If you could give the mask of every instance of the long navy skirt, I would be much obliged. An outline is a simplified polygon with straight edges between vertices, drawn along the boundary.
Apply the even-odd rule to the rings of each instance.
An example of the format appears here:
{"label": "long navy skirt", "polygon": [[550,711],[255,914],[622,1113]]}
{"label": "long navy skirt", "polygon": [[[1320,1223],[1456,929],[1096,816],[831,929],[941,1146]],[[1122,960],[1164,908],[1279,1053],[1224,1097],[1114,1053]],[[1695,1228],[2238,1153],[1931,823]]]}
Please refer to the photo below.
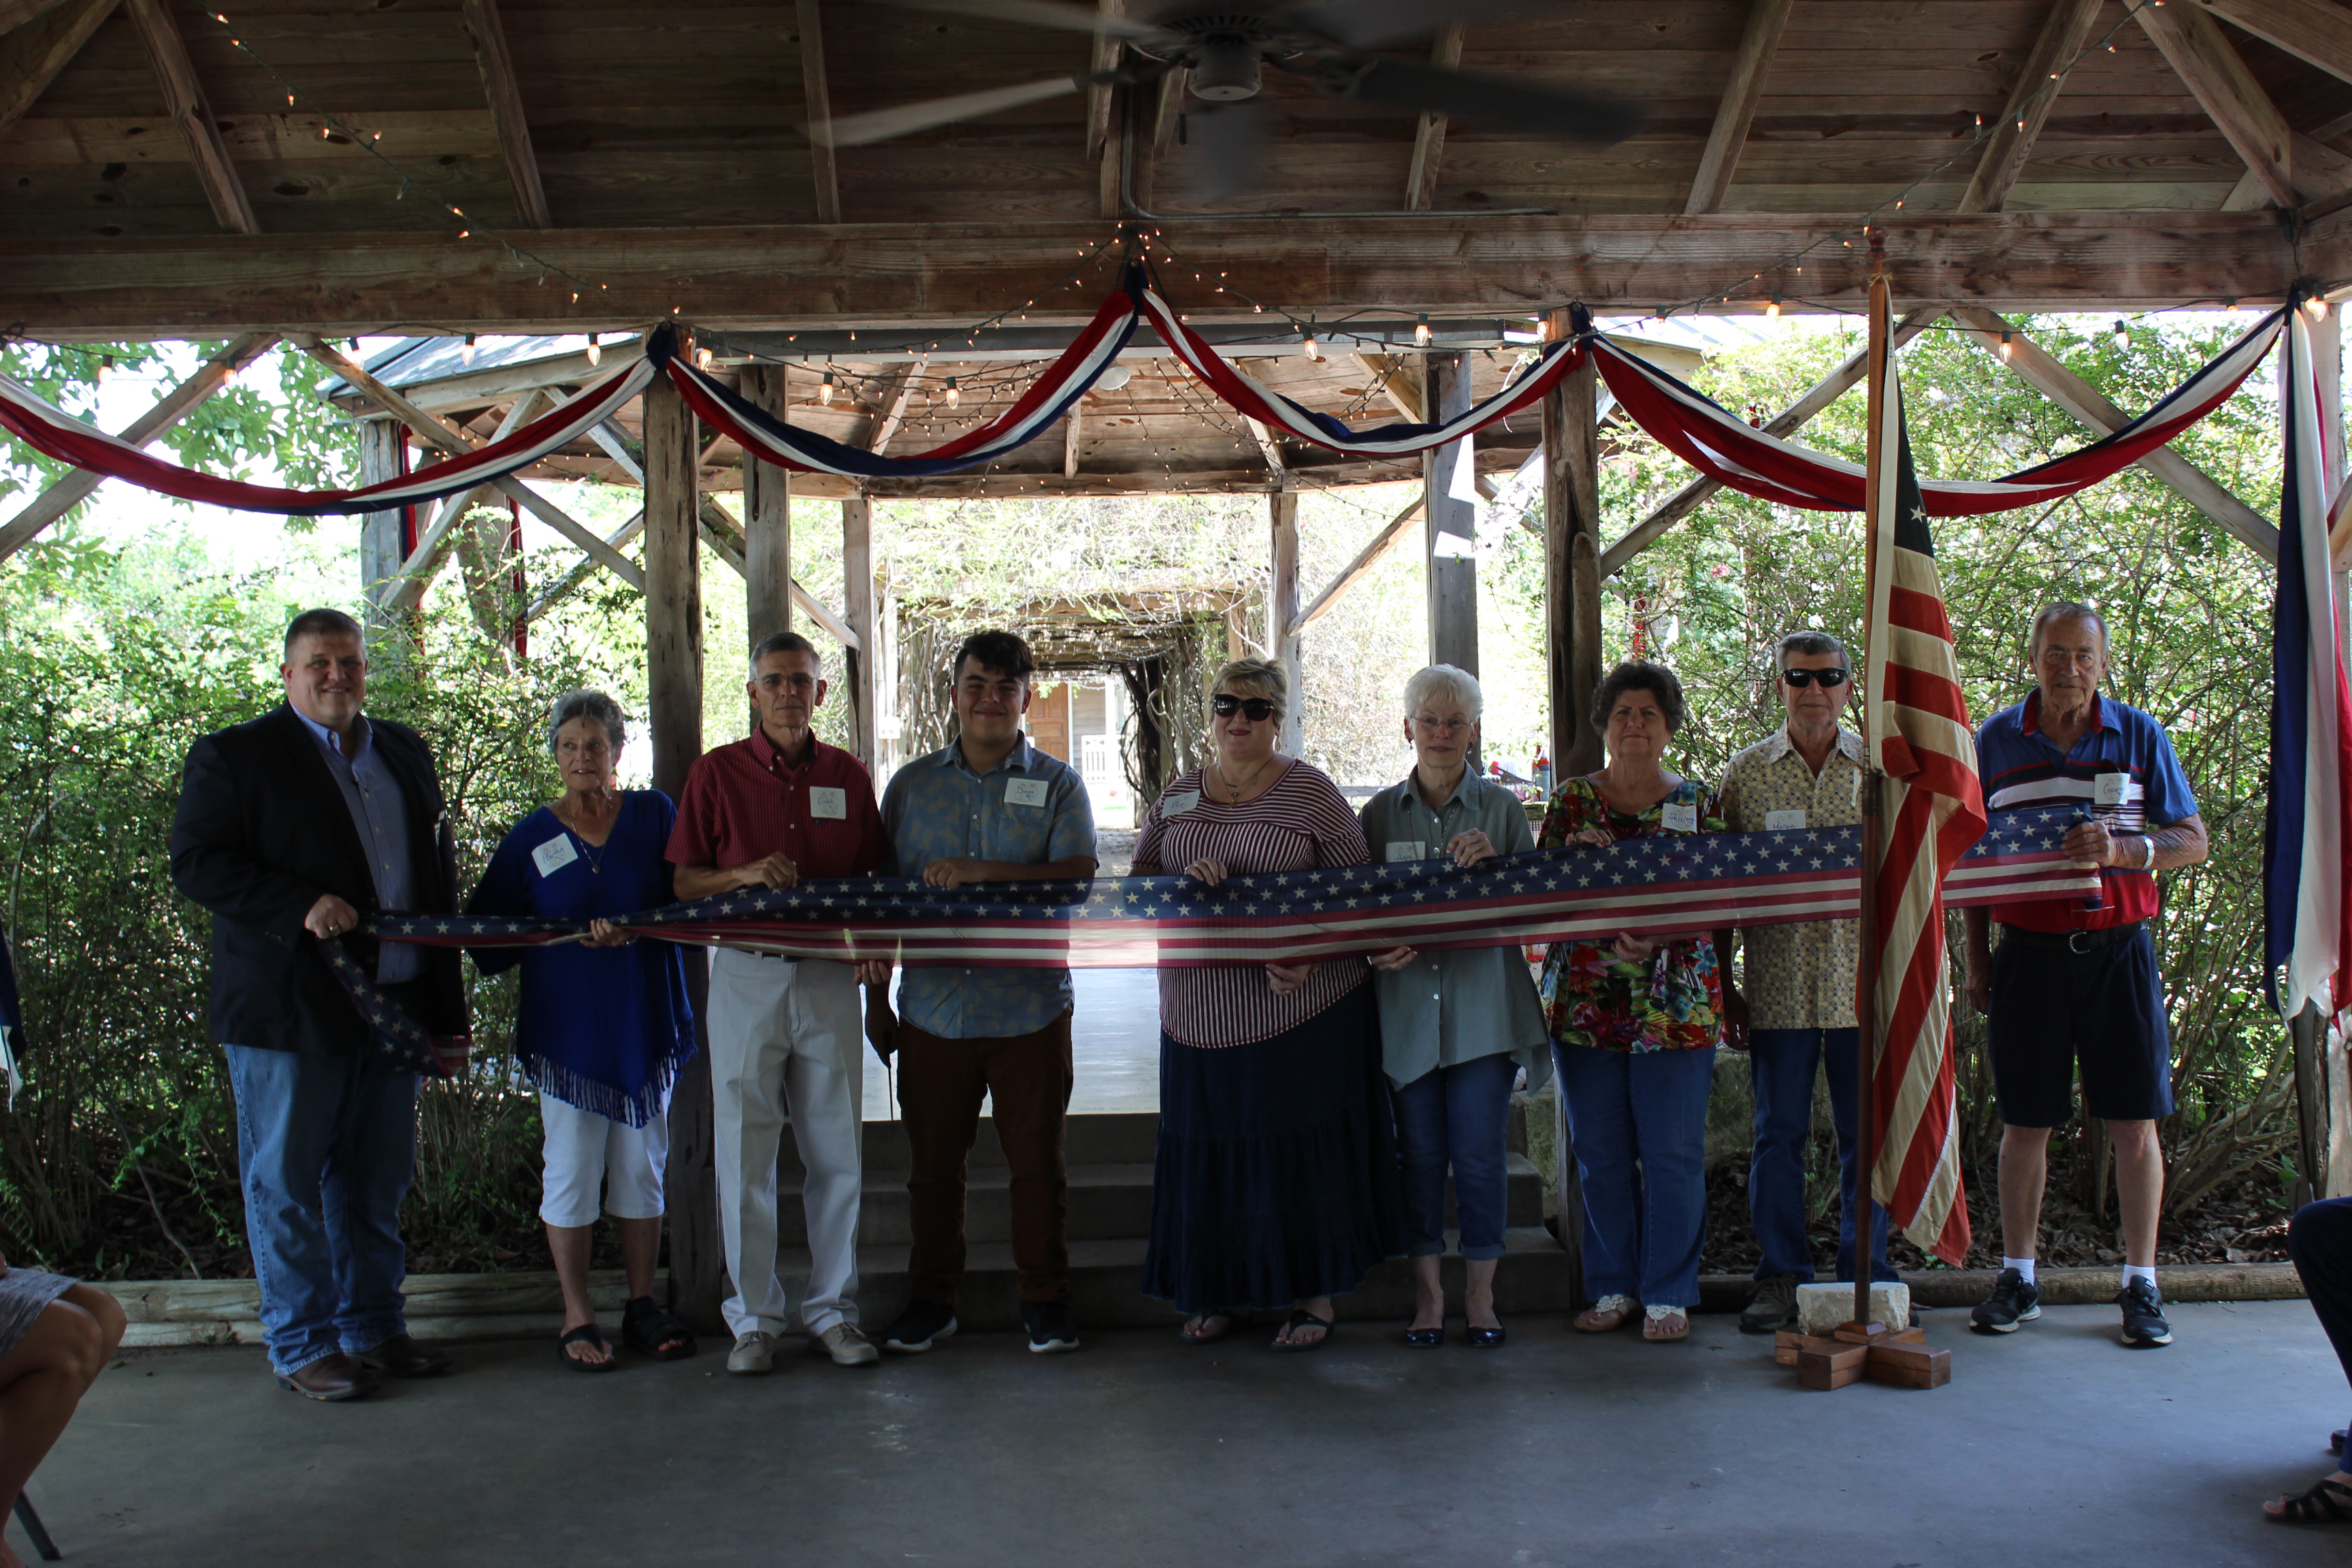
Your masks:
{"label": "long navy skirt", "polygon": [[1378,1263],[1402,1252],[1402,1205],[1390,1100],[1382,1079],[1371,985],[1365,984],[1296,1028],[1256,1044],[1218,1048],[1191,1047],[1162,1032],[1161,1089],[1151,1225],[1142,1290],[1189,1313],[1216,1308],[1288,1309],[1296,1300],[1353,1291]]}

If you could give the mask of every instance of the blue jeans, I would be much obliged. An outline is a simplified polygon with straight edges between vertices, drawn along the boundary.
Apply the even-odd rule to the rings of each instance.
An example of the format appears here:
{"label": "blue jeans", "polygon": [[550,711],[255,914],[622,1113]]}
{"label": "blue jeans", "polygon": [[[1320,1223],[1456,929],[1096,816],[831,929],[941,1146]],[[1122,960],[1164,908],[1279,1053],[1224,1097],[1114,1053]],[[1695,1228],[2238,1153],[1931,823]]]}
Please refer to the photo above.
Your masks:
{"label": "blue jeans", "polygon": [[1445,1183],[1449,1163],[1454,1176],[1462,1258],[1490,1260],[1502,1257],[1508,1205],[1505,1151],[1510,1097],[1518,1062],[1506,1052],[1436,1068],[1392,1092],[1404,1194],[1406,1254],[1411,1257],[1437,1256],[1444,1252]]}
{"label": "blue jeans", "polygon": [[[2352,1197],[2338,1197],[2308,1203],[2294,1215],[2289,1228],[2288,1247],[2314,1310],[2348,1376],[2352,1378]],[[2352,1457],[2339,1462],[2352,1464]]]}
{"label": "blue jeans", "polygon": [[[1836,1279],[1852,1280],[1854,1237],[1858,1029],[1753,1029],[1749,1046],[1755,1132],[1748,1185],[1750,1216],[1762,1249],[1755,1278],[1788,1273],[1811,1281],[1815,1274],[1807,1234],[1804,1160],[1811,1128],[1816,1068],[1827,1070],[1840,1162],[1841,1219]],[[1873,1203],[1872,1279],[1893,1282],[1901,1276],[1886,1263],[1887,1214]]]}
{"label": "blue jeans", "polygon": [[1554,1053],[1581,1186],[1584,1215],[1582,1267],[1586,1294],[1595,1299],[1622,1293],[1650,1306],[1688,1308],[1700,1300],[1697,1279],[1705,1226],[1705,1126],[1716,1047],[1628,1054],[1555,1042]]}
{"label": "blue jeans", "polygon": [[398,1229],[399,1208],[414,1174],[418,1074],[394,1069],[380,1053],[321,1058],[231,1044],[226,1048],[236,1109],[239,1157],[249,1245],[261,1299],[260,1319],[272,1367],[287,1374],[336,1352],[361,1354],[405,1331],[402,1293],[406,1258]]}

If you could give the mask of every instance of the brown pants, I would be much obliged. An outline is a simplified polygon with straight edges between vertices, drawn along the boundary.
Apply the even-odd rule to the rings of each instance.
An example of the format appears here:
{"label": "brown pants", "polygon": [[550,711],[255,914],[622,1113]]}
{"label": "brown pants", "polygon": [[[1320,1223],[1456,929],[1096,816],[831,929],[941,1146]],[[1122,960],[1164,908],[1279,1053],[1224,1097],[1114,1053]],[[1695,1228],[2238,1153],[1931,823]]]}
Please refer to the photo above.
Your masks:
{"label": "brown pants", "polygon": [[1064,1122],[1073,1083],[1071,1016],[1066,1012],[1041,1030],[1021,1036],[948,1040],[902,1022],[896,1032],[899,1103],[912,1153],[908,1184],[912,1241],[908,1266],[910,1295],[919,1300],[952,1307],[966,1268],[966,1171],[984,1096],[992,1104],[994,1125],[1010,1169],[1011,1235],[1022,1300],[1057,1301],[1068,1299],[1067,1197]]}

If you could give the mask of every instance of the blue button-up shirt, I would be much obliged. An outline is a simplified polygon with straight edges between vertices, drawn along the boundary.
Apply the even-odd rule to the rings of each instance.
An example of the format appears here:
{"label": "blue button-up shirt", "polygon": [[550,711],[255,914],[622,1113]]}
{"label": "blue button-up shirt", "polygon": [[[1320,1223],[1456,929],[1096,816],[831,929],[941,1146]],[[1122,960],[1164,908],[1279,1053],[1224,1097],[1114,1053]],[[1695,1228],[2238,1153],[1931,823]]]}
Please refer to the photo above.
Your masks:
{"label": "blue button-up shirt", "polygon": [[[1032,745],[1025,735],[987,775],[974,773],[958,743],[915,760],[893,774],[880,807],[888,849],[884,874],[918,877],[934,861],[957,858],[1028,865],[1097,856],[1089,796],[1076,770]],[[904,1021],[941,1038],[1007,1037],[1041,1030],[1073,1005],[1071,981],[1066,967],[927,966],[908,968],[900,984],[898,1006]],[[1044,800],[1026,805],[1018,797],[1034,796],[1042,784]]]}
{"label": "blue button-up shirt", "polygon": [[[404,796],[393,771],[373,743],[372,731],[363,718],[358,721],[358,755],[347,759],[333,731],[296,711],[320,745],[344,799],[369,864],[378,906],[384,910],[413,910],[411,861]],[[420,947],[405,942],[382,942],[376,979],[383,984],[413,980],[425,972],[425,953]]]}

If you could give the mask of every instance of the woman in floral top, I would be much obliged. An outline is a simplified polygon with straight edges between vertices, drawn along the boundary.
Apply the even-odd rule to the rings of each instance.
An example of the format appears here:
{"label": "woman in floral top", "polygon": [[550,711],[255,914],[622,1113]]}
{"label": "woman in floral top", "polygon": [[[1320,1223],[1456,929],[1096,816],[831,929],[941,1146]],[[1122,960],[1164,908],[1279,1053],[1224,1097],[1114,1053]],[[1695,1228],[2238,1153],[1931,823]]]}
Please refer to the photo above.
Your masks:
{"label": "woman in floral top", "polygon": [[[1705,935],[1657,942],[1628,931],[1607,942],[1569,942],[1550,948],[1539,984],[1582,1188],[1584,1274],[1596,1303],[1573,1321],[1585,1331],[1614,1331],[1642,1310],[1645,1339],[1679,1342],[1688,1334],[1687,1310],[1698,1301],[1697,1276],[1705,1218],[1704,1150],[1706,1114],[1721,1011],[1720,982],[1712,943]],[[1612,668],[1595,693],[1591,718],[1607,743],[1608,763],[1601,772],[1566,779],[1550,801],[1538,848],[1606,847],[1618,841],[1657,835],[1724,831],[1719,803],[1699,785],[1664,770],[1661,756],[1685,713],[1680,683],[1669,668],[1631,660]]]}

